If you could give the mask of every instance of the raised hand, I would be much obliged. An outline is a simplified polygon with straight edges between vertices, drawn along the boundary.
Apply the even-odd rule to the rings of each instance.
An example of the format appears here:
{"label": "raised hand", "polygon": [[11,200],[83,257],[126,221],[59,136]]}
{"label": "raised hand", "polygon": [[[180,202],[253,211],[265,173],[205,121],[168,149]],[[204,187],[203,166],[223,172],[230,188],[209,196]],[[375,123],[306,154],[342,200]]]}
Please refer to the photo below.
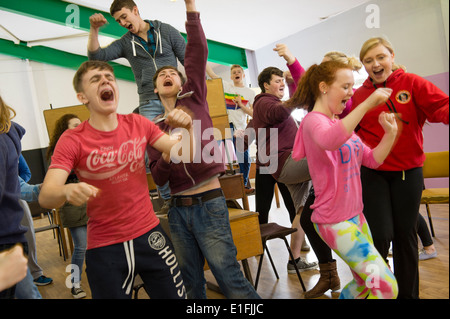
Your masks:
{"label": "raised hand", "polygon": [[388,100],[392,93],[392,89],[388,88],[377,88],[366,100],[367,103],[369,108],[372,108],[386,102]]}
{"label": "raised hand", "polygon": [[186,10],[187,11],[196,11],[196,7],[195,0],[185,0]]}
{"label": "raised hand", "polygon": [[380,125],[384,128],[385,134],[391,134],[396,135],[398,130],[395,114],[391,113],[382,112],[379,116],[379,121]]}
{"label": "raised hand", "polygon": [[283,44],[276,44],[276,46],[273,50],[278,53],[279,56],[284,58],[289,65],[290,65],[295,62],[296,58],[295,57],[289,49],[287,45]]}
{"label": "raised hand", "polygon": [[93,14],[95,15],[90,16],[89,21],[92,29],[98,29],[104,25],[108,23],[105,17],[100,13]]}

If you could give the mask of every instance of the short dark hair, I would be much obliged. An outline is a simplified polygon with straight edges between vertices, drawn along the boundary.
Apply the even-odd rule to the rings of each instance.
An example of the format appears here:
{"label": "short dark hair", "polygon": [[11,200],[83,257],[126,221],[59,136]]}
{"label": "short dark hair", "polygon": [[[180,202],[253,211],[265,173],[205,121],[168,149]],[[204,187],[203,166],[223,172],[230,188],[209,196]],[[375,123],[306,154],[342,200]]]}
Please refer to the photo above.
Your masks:
{"label": "short dark hair", "polygon": [[283,77],[283,71],[275,67],[267,67],[259,74],[258,79],[258,84],[262,92],[265,93],[264,83],[270,84],[271,78],[272,80],[272,75],[276,75],[282,77]]}
{"label": "short dark hair", "polygon": [[88,71],[92,69],[107,70],[111,71],[114,75],[114,70],[112,66],[106,62],[103,61],[89,60],[82,63],[76,72],[75,75],[73,79],[73,86],[76,92],[78,93],[82,91],[82,86],[81,84],[83,75]]}
{"label": "short dark hair", "polygon": [[[153,77],[153,87],[156,88],[157,76],[158,78],[159,73],[167,69],[169,69],[176,70],[181,80],[181,85],[183,85],[186,81],[186,80],[183,75],[176,67],[170,66],[164,66],[160,68],[155,72],[155,73]],[[157,94],[158,96],[159,98],[159,94]]]}
{"label": "short dark hair", "polygon": [[110,13],[112,17],[114,14],[115,13],[121,10],[123,9],[121,8],[127,8],[131,10],[136,6],[137,6],[135,2],[132,0],[114,0],[110,7]]}

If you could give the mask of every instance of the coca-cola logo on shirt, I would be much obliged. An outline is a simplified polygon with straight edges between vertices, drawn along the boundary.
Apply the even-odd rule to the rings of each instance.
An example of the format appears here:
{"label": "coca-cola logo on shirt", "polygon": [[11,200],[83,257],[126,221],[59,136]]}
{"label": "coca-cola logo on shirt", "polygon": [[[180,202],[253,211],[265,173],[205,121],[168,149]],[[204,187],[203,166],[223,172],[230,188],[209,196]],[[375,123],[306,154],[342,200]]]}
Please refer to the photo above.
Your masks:
{"label": "coca-cola logo on shirt", "polygon": [[[113,146],[107,147],[102,147],[92,150],[87,158],[86,164],[87,170],[80,170],[80,175],[85,178],[98,179],[104,179],[109,178],[117,174],[127,167],[129,166],[129,171],[132,173],[140,169],[144,166],[144,158],[145,146],[147,143],[146,137],[129,140],[121,144],[119,148],[115,149]],[[98,175],[97,171],[103,172]]]}

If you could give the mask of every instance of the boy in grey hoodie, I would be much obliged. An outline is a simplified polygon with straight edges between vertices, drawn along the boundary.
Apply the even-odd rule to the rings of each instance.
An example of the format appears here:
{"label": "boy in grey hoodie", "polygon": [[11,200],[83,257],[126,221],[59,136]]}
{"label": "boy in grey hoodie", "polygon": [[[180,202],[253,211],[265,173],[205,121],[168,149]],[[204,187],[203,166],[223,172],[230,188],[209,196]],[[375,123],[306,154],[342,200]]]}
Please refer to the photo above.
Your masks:
{"label": "boy in grey hoodie", "polygon": [[119,39],[113,42],[105,48],[101,48],[98,39],[99,29],[108,22],[100,12],[91,16],[90,21],[91,26],[88,43],[88,57],[92,60],[110,61],[122,57],[128,60],[132,69],[138,89],[139,99],[139,113],[151,120],[156,116],[165,111],[154,91],[152,78],[156,70],[160,67],[170,65],[177,67],[177,58],[184,66],[185,41],[180,32],[170,25],[156,20],[143,20],[140,16],[138,8],[133,0],[114,0],[110,8],[110,13],[118,23],[129,31]]}

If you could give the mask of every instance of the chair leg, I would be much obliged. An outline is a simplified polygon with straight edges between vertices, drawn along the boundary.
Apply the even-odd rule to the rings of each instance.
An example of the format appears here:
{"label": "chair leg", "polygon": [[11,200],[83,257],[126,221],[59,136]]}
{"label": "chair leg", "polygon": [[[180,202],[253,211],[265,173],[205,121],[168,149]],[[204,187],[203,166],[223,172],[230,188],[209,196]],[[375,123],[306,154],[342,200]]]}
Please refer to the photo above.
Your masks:
{"label": "chair leg", "polygon": [[242,259],[244,260],[241,260],[242,265],[245,277],[250,282],[253,287],[254,285],[253,280],[250,268],[247,259]]}
{"label": "chair leg", "polygon": [[278,274],[274,263],[269,250],[267,246],[266,245],[266,249],[265,249],[267,253],[271,264],[277,279],[279,279],[279,275]]}
{"label": "chair leg", "polygon": [[62,236],[60,227],[58,226],[56,229],[58,238],[58,242],[60,254],[60,256],[62,255],[65,262],[66,260],[66,255],[64,250],[62,246]]}
{"label": "chair leg", "polygon": [[[49,224],[54,224],[53,215],[52,211],[47,211],[47,217],[49,221]],[[53,231],[52,229],[54,239],[56,239],[56,236],[54,228]]]}
{"label": "chair leg", "polygon": [[263,253],[260,258],[257,272],[257,276],[255,282],[255,290],[257,289],[258,281],[259,283],[259,278],[262,267],[264,252],[267,252],[267,254],[273,270],[277,279],[278,280],[279,280],[279,276],[276,267],[272,258],[269,250],[266,244],[266,242],[263,242]]}
{"label": "chair leg", "polygon": [[431,214],[429,206],[429,204],[425,204],[427,212],[429,223],[431,231],[432,237],[435,237],[434,229],[432,221]]}
{"label": "chair leg", "polygon": [[[298,277],[302,287],[303,291],[306,292],[306,289],[303,281],[297,266],[295,262],[294,263],[294,267],[296,271],[296,273]],[[290,257],[292,261],[296,260],[294,258],[288,242],[287,241],[285,237],[283,237],[283,239],[284,241],[290,256]]]}
{"label": "chair leg", "polygon": [[254,286],[255,291],[257,290],[257,286],[258,286],[259,279],[261,272],[264,255],[264,253],[266,246],[264,241],[263,243],[263,252],[260,256],[260,260],[259,261],[257,273]]}

